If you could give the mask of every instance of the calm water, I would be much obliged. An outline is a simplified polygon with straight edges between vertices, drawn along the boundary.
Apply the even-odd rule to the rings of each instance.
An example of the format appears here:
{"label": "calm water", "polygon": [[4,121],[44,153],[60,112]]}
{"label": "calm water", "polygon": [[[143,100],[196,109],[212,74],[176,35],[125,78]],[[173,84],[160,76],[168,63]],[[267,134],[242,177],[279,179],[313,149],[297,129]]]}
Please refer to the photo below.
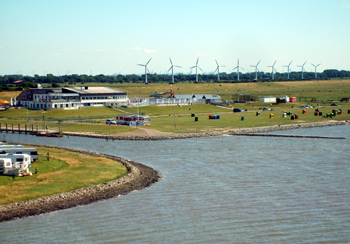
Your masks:
{"label": "calm water", "polygon": [[135,191],[130,194],[88,205],[8,222],[0,223],[0,242],[17,243],[65,243],[69,242],[84,243],[221,243],[283,243],[350,242],[350,125],[344,126],[307,129],[279,132],[285,133],[315,135],[346,136],[347,140],[304,139],[292,138],[236,137],[232,136],[183,140],[150,142],[109,141],[74,137],[54,138],[39,138],[28,135],[6,134],[6,140],[11,141],[39,143],[70,147],[112,154],[137,161],[155,168],[162,174],[163,178],[153,186],[142,191]]}

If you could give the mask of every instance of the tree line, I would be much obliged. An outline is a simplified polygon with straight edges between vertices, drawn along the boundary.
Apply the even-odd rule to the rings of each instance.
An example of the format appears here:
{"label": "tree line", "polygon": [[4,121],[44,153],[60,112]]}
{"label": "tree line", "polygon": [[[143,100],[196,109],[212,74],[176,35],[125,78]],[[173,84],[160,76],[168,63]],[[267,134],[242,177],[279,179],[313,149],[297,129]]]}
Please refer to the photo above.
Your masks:
{"label": "tree line", "polygon": [[[101,83],[101,85],[124,83],[145,83],[145,75],[137,75],[133,74],[125,75],[104,75],[102,74],[94,76],[90,75],[80,75],[74,74],[70,75],[56,76],[48,74],[45,76],[36,75],[32,76],[10,75],[0,76],[0,91],[10,91],[21,90],[31,88],[36,88],[38,84],[48,84],[45,86],[57,87],[61,87],[68,84],[70,85],[92,83]],[[198,83],[215,83],[219,82],[223,83],[238,83],[255,82],[255,72],[245,73],[239,73],[239,82],[237,79],[237,72],[229,73],[220,73],[220,82],[218,78],[217,74],[198,74]],[[317,74],[317,80],[339,79],[350,78],[350,71],[330,69]],[[268,72],[258,72],[258,80],[264,82],[275,81],[275,82],[288,80],[288,73],[274,73],[274,80],[272,80],[272,74]],[[172,77],[168,74],[154,74],[148,74],[147,77],[149,83],[172,83]],[[175,83],[192,83],[196,82],[196,74],[180,74],[173,75]],[[301,80],[301,71],[297,72],[291,72],[289,75],[289,81],[294,81]],[[311,80],[315,79],[315,72],[303,72],[303,80]]]}

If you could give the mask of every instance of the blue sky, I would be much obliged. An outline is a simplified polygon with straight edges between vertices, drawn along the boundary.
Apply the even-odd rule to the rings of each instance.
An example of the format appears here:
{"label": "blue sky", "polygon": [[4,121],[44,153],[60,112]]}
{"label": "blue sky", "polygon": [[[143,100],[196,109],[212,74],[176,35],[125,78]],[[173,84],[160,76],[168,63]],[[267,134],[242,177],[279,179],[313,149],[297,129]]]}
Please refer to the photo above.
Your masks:
{"label": "blue sky", "polygon": [[240,66],[253,73],[254,68],[249,65],[255,65],[260,59],[259,70],[269,72],[269,66],[277,59],[276,68],[278,72],[287,72],[286,68],[281,66],[293,61],[291,67],[292,71],[299,71],[302,64],[306,61],[305,71],[314,71],[312,64],[320,64],[318,71],[326,69],[350,70],[350,0],[296,0],[292,1],[274,0],[256,1],[250,0],[182,1],[138,0],[0,0],[0,75],[15,74],[31,75],[36,74],[43,75],[49,73],[56,75],[73,74],[143,74],[144,68],[136,64],[144,64],[152,57],[148,67],[151,73],[165,73],[170,67],[169,56],[175,65],[183,66],[174,71],[188,74],[199,56],[199,65],[205,73],[212,73],[216,68],[215,58],[223,67],[219,71],[230,73],[240,58]]}

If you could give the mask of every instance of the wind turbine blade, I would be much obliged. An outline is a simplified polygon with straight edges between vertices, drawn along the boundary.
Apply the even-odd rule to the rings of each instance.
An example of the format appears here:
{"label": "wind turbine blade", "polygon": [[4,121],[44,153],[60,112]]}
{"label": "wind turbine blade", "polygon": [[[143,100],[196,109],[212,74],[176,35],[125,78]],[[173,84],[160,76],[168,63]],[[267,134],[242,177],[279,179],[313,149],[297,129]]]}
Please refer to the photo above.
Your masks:
{"label": "wind turbine blade", "polygon": [[238,68],[238,66],[236,66],[236,67],[232,69],[232,71]]}
{"label": "wind turbine blade", "polygon": [[148,64],[151,60],[153,58],[149,58],[151,59],[146,63],[147,66]]}
{"label": "wind turbine blade", "polygon": [[199,57],[197,58],[196,67],[198,65]]}
{"label": "wind turbine blade", "polygon": [[199,66],[198,69],[201,69],[199,70],[203,71]]}
{"label": "wind turbine blade", "polygon": [[218,67],[219,65],[216,59],[215,60]]}
{"label": "wind turbine blade", "polygon": [[251,65],[249,66],[254,67],[255,67],[257,66]]}
{"label": "wind turbine blade", "polygon": [[290,66],[293,61],[293,59],[289,64],[288,66]]}
{"label": "wind turbine blade", "polygon": [[217,67],[216,70],[215,69],[214,74],[218,69]]}
{"label": "wind turbine blade", "polygon": [[315,68],[316,66],[315,65],[311,63],[311,66],[312,64]]}
{"label": "wind turbine blade", "polygon": [[240,67],[241,69],[246,70],[244,68]]}
{"label": "wind turbine blade", "polygon": [[257,64],[256,66],[258,66],[261,61],[261,59]]}
{"label": "wind turbine blade", "polygon": [[304,66],[305,65],[307,61],[304,61],[306,62],[302,65]]}
{"label": "wind turbine blade", "polygon": [[273,65],[274,66],[277,61],[278,60],[276,60]]}
{"label": "wind turbine blade", "polygon": [[191,67],[189,68],[191,69],[197,67],[195,66]]}
{"label": "wind turbine blade", "polygon": [[172,66],[173,64],[171,58],[169,56],[169,59]]}
{"label": "wind turbine blade", "polygon": [[173,66],[175,67],[182,68],[181,66]]}
{"label": "wind turbine blade", "polygon": [[317,65],[317,66],[321,65],[321,63]]}
{"label": "wind turbine blade", "polygon": [[172,65],[167,72],[169,72],[173,67]]}
{"label": "wind turbine blade", "polygon": [[146,65],[140,64],[137,65],[141,66],[145,66]]}

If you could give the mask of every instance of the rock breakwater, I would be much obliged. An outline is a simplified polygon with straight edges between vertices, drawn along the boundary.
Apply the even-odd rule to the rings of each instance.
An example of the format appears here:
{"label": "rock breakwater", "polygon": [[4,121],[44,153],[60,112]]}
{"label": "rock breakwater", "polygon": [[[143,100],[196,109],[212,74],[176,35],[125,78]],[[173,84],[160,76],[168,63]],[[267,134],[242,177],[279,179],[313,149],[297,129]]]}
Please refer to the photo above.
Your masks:
{"label": "rock breakwater", "polygon": [[76,206],[89,204],[97,201],[111,198],[131,192],[131,191],[145,188],[158,181],[160,177],[159,173],[154,169],[136,162],[120,158],[120,157],[104,154],[68,148],[30,144],[21,144],[36,147],[43,147],[59,149],[96,157],[105,157],[122,163],[128,169],[128,174],[122,177],[112,181],[100,184],[82,188],[68,192],[61,193],[29,200],[20,202],[12,203],[4,205],[0,205],[0,222],[12,220],[18,218],[26,217],[63,209],[71,208]]}

